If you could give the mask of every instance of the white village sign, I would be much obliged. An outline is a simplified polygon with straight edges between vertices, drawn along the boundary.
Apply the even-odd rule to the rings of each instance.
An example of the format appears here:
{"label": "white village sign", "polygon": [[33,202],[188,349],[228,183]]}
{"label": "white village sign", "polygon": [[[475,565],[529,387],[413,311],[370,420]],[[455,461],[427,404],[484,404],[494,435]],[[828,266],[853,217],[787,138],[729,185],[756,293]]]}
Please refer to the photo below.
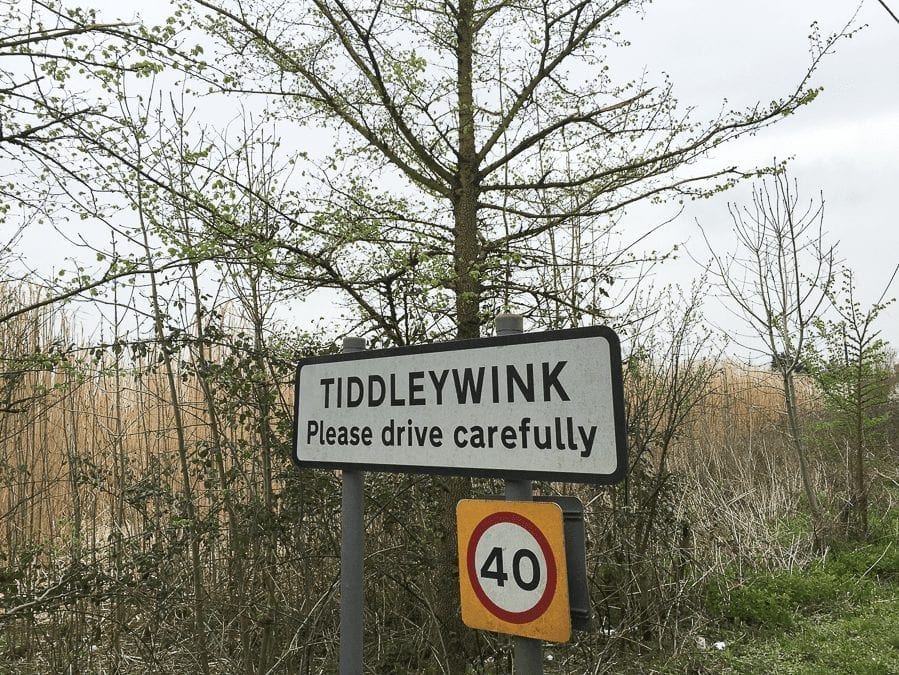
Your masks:
{"label": "white village sign", "polygon": [[625,429],[619,340],[613,331],[604,327],[587,328],[316,357],[300,361],[296,378],[294,459],[300,466],[412,472],[445,473],[590,482],[615,482],[625,472]]}

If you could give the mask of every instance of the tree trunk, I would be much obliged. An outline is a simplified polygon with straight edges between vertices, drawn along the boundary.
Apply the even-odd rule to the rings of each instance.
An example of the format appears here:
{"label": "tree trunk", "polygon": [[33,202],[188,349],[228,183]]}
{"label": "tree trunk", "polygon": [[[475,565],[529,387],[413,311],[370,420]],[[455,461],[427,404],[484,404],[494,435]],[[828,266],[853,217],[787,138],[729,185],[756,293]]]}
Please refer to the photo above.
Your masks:
{"label": "tree trunk", "polygon": [[264,673],[270,671],[274,644],[275,617],[278,613],[274,574],[275,563],[274,550],[277,545],[276,537],[273,531],[275,518],[272,455],[274,440],[271,428],[271,415],[270,384],[266,381],[267,365],[265,359],[266,348],[263,328],[264,316],[259,295],[259,276],[249,279],[250,287],[251,315],[254,334],[255,370],[254,398],[258,413],[257,430],[262,459],[262,485],[265,513],[265,528],[262,535],[263,585],[265,590],[266,604],[264,615],[258,619],[261,625],[261,643],[259,648],[257,672]]}
{"label": "tree trunk", "polygon": [[142,188],[139,182],[136,189],[139,222],[143,245],[149,268],[150,306],[155,338],[159,346],[169,391],[177,444],[177,452],[182,484],[181,515],[187,522],[185,529],[189,539],[191,576],[193,588],[193,627],[197,648],[197,658],[200,671],[205,675],[210,674],[205,611],[205,595],[200,547],[199,525],[193,492],[187,441],[185,433],[180,395],[172,357],[173,347],[167,344],[163,319],[163,314],[154,259],[143,205]]}
{"label": "tree trunk", "polygon": [[860,356],[855,375],[855,409],[853,413],[853,437],[852,450],[850,454],[850,476],[849,535],[854,538],[863,539],[867,533],[867,493],[865,481],[864,461],[865,447],[863,392],[863,383],[864,375]]}
{"label": "tree trunk", "polygon": [[[478,272],[480,249],[477,230],[478,172],[474,120],[474,101],[472,84],[473,32],[474,0],[462,0],[459,4],[457,28],[457,48],[458,144],[457,184],[453,186],[452,202],[454,219],[454,259],[457,339],[477,338],[480,334],[480,282]],[[462,624],[459,600],[458,569],[458,553],[455,528],[455,510],[458,500],[471,497],[471,481],[467,478],[433,478],[433,485],[436,497],[435,529],[439,546],[437,564],[445,571],[437,574],[435,610],[441,624],[446,654],[446,666],[449,673],[464,673],[474,654],[476,635]]]}
{"label": "tree trunk", "polygon": [[796,398],[794,377],[791,370],[784,370],[782,374],[790,438],[796,452],[799,463],[801,481],[809,506],[815,543],[819,547],[826,545],[828,536],[821,508],[815,490],[808,459],[807,450],[802,440]]}
{"label": "tree trunk", "polygon": [[[190,266],[190,276],[195,305],[194,321],[196,334],[195,355],[197,362],[197,380],[203,395],[209,429],[211,451],[221,494],[222,504],[227,516],[227,522],[229,545],[227,581],[227,596],[231,599],[233,613],[240,617],[238,621],[241,644],[241,657],[244,661],[244,672],[253,673],[251,663],[253,651],[251,647],[252,639],[247,612],[243,611],[247,592],[244,560],[246,547],[233,497],[234,487],[228,477],[224,460],[225,449],[222,443],[224,437],[215,405],[213,386],[209,379],[210,365],[206,352],[206,337],[202,309],[202,295],[199,283],[198,265],[194,261]],[[194,248],[186,224],[184,232],[189,247]]]}
{"label": "tree trunk", "polygon": [[454,216],[454,246],[457,334],[457,339],[478,338],[480,331],[480,284],[478,265],[481,254],[479,249],[477,213],[479,192],[478,161],[476,148],[472,78],[473,40],[473,20],[474,4],[472,0],[460,1],[457,29],[458,48],[457,55],[458,134],[458,162],[452,200]]}

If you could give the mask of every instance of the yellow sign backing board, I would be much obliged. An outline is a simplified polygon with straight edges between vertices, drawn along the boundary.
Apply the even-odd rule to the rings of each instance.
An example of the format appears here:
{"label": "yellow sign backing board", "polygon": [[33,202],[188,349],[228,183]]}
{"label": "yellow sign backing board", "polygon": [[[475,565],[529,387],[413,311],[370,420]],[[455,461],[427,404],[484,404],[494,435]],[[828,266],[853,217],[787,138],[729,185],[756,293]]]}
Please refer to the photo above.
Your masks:
{"label": "yellow sign backing board", "polygon": [[492,500],[463,500],[457,504],[457,523],[462,617],[465,624],[472,628],[556,642],[568,642],[571,630],[562,510],[557,504],[549,502],[516,502]]}

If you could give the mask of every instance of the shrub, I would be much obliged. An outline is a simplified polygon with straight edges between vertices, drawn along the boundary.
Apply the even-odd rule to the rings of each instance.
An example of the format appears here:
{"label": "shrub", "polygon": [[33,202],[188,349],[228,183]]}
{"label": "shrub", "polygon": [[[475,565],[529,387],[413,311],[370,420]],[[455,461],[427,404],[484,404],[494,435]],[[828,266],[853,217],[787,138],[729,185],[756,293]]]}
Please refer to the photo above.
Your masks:
{"label": "shrub", "polygon": [[718,586],[712,586],[706,601],[707,608],[712,616],[719,616],[734,623],[767,628],[791,628],[794,622],[793,614],[788,608],[785,597],[768,589],[750,584],[725,591]]}
{"label": "shrub", "polygon": [[855,577],[859,579],[868,577],[895,582],[899,581],[899,547],[893,541],[881,544],[875,544],[852,549],[836,550],[825,563],[825,568],[835,575]]}
{"label": "shrub", "polygon": [[[718,616],[735,623],[769,629],[792,628],[798,615],[836,610],[849,603],[870,598],[875,588],[873,581],[846,567],[832,567],[832,563],[826,567],[816,566],[804,571],[786,572],[753,576],[746,580],[740,585],[728,590],[721,589],[721,583],[712,586],[707,594],[706,607],[712,616]],[[860,559],[846,558],[861,567]]]}

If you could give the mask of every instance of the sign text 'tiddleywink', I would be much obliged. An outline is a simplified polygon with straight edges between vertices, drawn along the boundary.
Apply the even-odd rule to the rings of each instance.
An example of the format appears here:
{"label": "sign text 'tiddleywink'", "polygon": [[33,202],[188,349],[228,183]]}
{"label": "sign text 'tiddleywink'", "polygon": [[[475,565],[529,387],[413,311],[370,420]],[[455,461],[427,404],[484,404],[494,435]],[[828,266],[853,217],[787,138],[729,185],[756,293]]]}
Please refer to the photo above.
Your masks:
{"label": "sign text 'tiddleywink'", "polygon": [[610,329],[598,327],[312,358],[302,361],[297,370],[296,395],[295,461],[302,466],[523,477],[592,482],[616,481],[624,469],[624,422],[619,342]]}

